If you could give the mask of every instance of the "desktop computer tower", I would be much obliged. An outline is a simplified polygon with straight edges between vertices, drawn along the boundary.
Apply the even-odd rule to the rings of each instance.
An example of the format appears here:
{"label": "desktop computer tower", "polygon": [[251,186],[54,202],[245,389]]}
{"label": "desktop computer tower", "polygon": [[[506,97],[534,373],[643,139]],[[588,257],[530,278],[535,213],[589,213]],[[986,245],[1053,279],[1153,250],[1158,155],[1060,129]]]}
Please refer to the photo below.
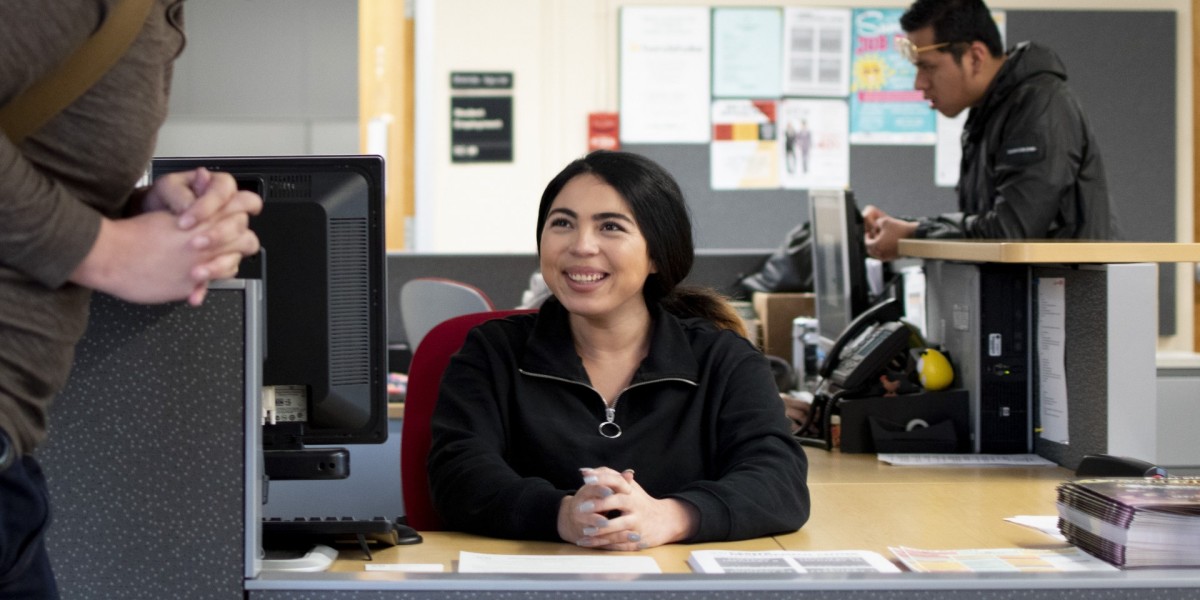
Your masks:
{"label": "desktop computer tower", "polygon": [[941,344],[948,353],[955,370],[955,387],[968,390],[973,452],[1011,455],[1033,452],[1033,343],[1029,270],[1026,265],[972,264],[932,260],[925,263],[926,277],[927,339],[931,345]]}

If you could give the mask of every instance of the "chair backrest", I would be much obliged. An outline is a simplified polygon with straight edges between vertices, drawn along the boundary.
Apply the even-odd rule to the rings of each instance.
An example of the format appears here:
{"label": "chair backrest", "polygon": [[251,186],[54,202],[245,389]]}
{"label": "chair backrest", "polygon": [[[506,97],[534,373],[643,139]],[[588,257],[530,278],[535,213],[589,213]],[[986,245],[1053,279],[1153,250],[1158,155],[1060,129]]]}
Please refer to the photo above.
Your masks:
{"label": "chair backrest", "polygon": [[400,305],[401,317],[410,351],[414,353],[422,340],[434,326],[450,318],[461,315],[495,310],[494,306],[486,294],[474,286],[458,281],[442,278],[416,278],[405,283],[401,289]]}
{"label": "chair backrest", "polygon": [[454,317],[433,327],[415,353],[410,366],[401,433],[401,483],[407,523],[419,531],[434,531],[442,529],[440,519],[433,507],[430,495],[426,462],[431,443],[430,421],[438,396],[442,375],[452,356],[461,346],[469,330],[479,324],[489,320],[534,311],[517,309],[512,310],[481,312]]}

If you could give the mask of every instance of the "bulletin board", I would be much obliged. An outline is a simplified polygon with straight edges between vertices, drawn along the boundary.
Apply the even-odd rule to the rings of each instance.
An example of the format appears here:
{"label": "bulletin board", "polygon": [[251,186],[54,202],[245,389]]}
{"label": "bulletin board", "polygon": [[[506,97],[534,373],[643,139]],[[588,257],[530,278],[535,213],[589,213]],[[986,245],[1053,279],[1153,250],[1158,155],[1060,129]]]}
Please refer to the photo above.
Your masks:
{"label": "bulletin board", "polygon": [[[1007,10],[1006,39],[1009,45],[1029,39],[1053,48],[1066,66],[1068,83],[1085,110],[1101,147],[1110,189],[1126,239],[1140,241],[1173,241],[1176,227],[1176,13],[1172,11],[1069,11]],[[800,189],[712,190],[709,144],[623,144],[623,149],[646,155],[664,165],[677,177],[692,209],[699,249],[769,249],[781,244],[790,228],[808,219],[807,193]],[[934,185],[934,146],[850,145],[850,183],[860,206],[873,203],[896,215],[929,215],[957,210],[954,189]],[[1175,281],[1169,277],[1160,277],[1160,334],[1175,332]]]}

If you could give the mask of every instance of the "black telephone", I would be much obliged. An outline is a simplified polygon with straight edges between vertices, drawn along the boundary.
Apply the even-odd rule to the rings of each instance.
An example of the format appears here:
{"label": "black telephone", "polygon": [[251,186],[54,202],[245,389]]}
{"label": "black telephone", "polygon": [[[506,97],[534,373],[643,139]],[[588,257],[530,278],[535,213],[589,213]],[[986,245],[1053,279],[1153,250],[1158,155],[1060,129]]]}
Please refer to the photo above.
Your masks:
{"label": "black telephone", "polygon": [[840,400],[869,391],[874,378],[881,374],[893,359],[908,350],[911,333],[908,325],[900,321],[902,310],[900,300],[889,298],[874,305],[862,313],[843,331],[826,356],[818,371],[822,382],[815,394],[808,421],[796,435],[802,444],[830,449],[833,445],[831,416],[837,412]]}
{"label": "black telephone", "polygon": [[829,352],[819,372],[822,377],[843,390],[850,391],[863,387],[882,371],[897,355],[903,353],[909,346],[910,328],[900,321],[901,305],[898,299],[888,299],[873,306],[856,318],[842,333]]}

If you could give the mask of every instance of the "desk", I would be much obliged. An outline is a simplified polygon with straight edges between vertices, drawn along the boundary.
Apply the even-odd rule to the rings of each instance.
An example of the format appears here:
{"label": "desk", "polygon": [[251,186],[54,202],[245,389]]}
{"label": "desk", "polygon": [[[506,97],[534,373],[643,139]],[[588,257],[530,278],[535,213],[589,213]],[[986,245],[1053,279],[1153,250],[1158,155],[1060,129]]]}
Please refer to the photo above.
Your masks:
{"label": "desk", "polygon": [[[813,502],[813,517],[800,531],[776,537],[703,545],[705,549],[742,550],[811,550],[862,549],[875,551],[890,558],[888,546],[906,545],[920,548],[1063,547],[1067,545],[1033,530],[1002,520],[1020,514],[1055,515],[1055,487],[1071,473],[1059,467],[973,468],[896,467],[880,463],[874,455],[808,450],[811,466],[809,483]],[[459,550],[497,554],[574,555],[610,555],[614,553],[586,549],[563,543],[500,540],[453,532],[428,532],[422,545],[390,547],[373,554],[375,563],[442,563],[447,572],[453,572]],[[685,562],[696,546],[676,544],[647,550],[665,573],[691,573]],[[347,546],[331,570],[338,572],[364,571],[363,553]]]}
{"label": "desk", "polygon": [[1066,545],[1033,530],[1003,521],[1004,517],[1026,514],[1054,514],[1054,489],[1070,472],[1060,467],[967,468],[895,467],[879,463],[874,456],[809,450],[813,516],[801,531],[775,537],[719,544],[673,545],[648,550],[665,573],[661,575],[496,575],[451,573],[460,550],[505,554],[608,554],[560,543],[498,540],[451,532],[428,532],[424,544],[384,549],[373,554],[375,563],[443,563],[447,574],[367,572],[360,551],[347,547],[329,572],[316,574],[265,573],[245,584],[252,598],[356,598],[431,597],[435,594],[508,597],[624,597],[641,592],[660,596],[693,598],[826,597],[835,592],[838,597],[881,598],[907,594],[914,598],[1003,597],[1042,598],[1085,597],[1089,598],[1196,597],[1200,590],[1200,570],[1142,571],[1077,575],[937,574],[865,574],[817,576],[710,576],[690,574],[684,561],[696,549],[762,550],[779,549],[815,550],[870,549],[889,557],[888,545],[907,545],[920,548],[1061,547]]}
{"label": "desk", "polygon": [[[366,573],[349,550],[331,573],[257,574],[249,563],[258,550],[259,471],[252,457],[257,444],[259,370],[256,284],[231,285],[213,290],[203,307],[130,305],[99,294],[93,298],[89,331],[77,349],[72,379],[56,403],[52,436],[39,455],[50,482],[57,518],[47,539],[65,598],[91,598],[352,599],[473,597],[647,597],[728,598],[797,597],[882,598],[1059,598],[1200,597],[1200,569],[1044,576],[873,574],[850,576],[707,576],[679,572],[688,552],[701,547],[756,549],[778,547],[885,549],[890,543],[934,547],[1041,545],[1049,539],[998,519],[1020,513],[1047,514],[1054,484],[1068,473],[1062,469],[920,469],[883,466],[869,456],[810,451],[813,518],[799,533],[713,546],[669,546],[648,551],[668,573],[635,577]],[[456,534],[431,534],[426,544],[380,552],[376,560],[415,560],[452,565],[459,549],[480,551],[595,552],[566,545],[495,541]],[[180,407],[205,409],[180,414]],[[113,415],[140,415],[131,421]]]}

